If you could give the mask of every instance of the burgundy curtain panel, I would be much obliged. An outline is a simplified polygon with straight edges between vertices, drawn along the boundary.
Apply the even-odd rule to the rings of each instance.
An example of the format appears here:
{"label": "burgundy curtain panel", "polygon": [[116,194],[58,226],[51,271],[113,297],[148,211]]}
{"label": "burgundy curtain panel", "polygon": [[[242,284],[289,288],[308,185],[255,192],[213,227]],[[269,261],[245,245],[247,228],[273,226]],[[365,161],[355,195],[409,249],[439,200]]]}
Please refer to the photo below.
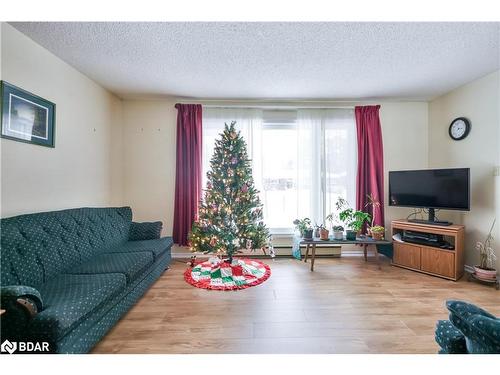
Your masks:
{"label": "burgundy curtain panel", "polygon": [[[355,106],[356,125],[357,129],[358,159],[356,201],[356,209],[365,211],[375,216],[374,224],[384,226],[384,179],[383,156],[383,147],[381,127],[379,116],[380,105],[373,106]],[[371,195],[380,202],[379,206],[374,208],[374,213],[371,206],[366,206],[368,200],[366,195]]]}
{"label": "burgundy curtain panel", "polygon": [[198,204],[201,197],[202,155],[202,106],[193,104],[176,104],[175,107],[178,111],[177,120],[176,155],[176,170],[173,236],[174,243],[184,246],[188,246],[188,235],[193,223],[196,219],[198,214]]}

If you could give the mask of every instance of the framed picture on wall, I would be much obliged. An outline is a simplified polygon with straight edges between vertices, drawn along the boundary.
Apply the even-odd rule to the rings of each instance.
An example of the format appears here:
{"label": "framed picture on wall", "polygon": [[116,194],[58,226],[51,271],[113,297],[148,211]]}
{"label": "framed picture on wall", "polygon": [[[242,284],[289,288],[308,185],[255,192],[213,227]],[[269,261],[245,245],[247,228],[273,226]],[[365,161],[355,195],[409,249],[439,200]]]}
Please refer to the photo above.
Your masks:
{"label": "framed picture on wall", "polygon": [[55,104],[51,102],[8,83],[4,81],[0,81],[1,101],[1,137],[17,141],[50,147],[54,147],[55,123]]}

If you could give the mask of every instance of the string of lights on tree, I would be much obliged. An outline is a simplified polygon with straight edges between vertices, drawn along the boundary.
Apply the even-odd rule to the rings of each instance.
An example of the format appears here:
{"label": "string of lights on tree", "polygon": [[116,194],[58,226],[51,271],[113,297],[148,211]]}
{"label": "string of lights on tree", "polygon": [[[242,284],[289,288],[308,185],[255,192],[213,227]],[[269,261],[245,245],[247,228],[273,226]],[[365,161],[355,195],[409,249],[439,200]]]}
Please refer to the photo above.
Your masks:
{"label": "string of lights on tree", "polygon": [[266,246],[269,236],[269,232],[263,221],[262,205],[253,182],[251,164],[248,158],[246,144],[239,131],[235,129],[236,122],[232,121],[230,125],[226,124],[223,132],[215,143],[214,154],[210,162],[211,169],[207,174],[207,183],[203,198],[199,206],[198,218],[193,224],[189,237],[191,250],[195,252],[214,253],[220,256],[228,256],[232,262],[232,256],[241,249],[258,249]]}

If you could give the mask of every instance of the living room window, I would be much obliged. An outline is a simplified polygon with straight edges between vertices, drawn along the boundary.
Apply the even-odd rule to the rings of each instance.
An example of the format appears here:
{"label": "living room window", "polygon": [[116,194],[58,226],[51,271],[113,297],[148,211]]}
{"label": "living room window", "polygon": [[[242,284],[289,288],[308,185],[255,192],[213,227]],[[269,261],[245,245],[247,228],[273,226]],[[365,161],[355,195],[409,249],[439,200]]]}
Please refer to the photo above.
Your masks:
{"label": "living room window", "polygon": [[264,205],[264,217],[267,225],[273,234],[290,234],[293,230],[292,221],[298,217],[310,217],[313,222],[320,223],[327,214],[333,211],[337,197],[343,197],[354,205],[355,193],[356,159],[355,122],[353,109],[273,109],[247,108],[221,108],[209,107],[204,109],[203,118],[203,188],[206,184],[206,174],[210,168],[210,160],[213,153],[215,139],[222,130],[225,122],[237,121],[237,127],[247,141],[249,156],[252,160],[253,174],[256,186],[261,192],[261,199]]}

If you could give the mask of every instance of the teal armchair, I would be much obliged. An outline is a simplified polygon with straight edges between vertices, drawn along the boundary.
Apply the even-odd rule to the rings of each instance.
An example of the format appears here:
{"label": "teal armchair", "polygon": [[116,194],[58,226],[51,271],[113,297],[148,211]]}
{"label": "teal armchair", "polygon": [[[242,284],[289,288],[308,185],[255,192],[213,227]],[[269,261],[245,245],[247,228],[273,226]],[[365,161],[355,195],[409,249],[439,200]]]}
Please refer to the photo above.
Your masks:
{"label": "teal armchair", "polygon": [[450,300],[445,303],[450,312],[449,321],[438,321],[436,329],[435,339],[441,348],[440,353],[455,354],[467,353],[476,354],[500,354],[500,319],[480,308],[472,304],[463,301]]}

